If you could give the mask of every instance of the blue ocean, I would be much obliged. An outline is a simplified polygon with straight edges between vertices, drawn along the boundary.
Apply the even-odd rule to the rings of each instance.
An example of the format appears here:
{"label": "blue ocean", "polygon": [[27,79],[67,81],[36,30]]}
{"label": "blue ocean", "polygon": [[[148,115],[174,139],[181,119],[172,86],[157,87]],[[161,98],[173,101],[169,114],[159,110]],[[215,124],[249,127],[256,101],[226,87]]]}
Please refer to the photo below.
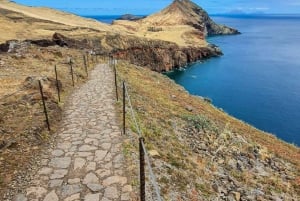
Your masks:
{"label": "blue ocean", "polygon": [[121,15],[84,15],[83,17],[95,19],[99,21],[105,23],[110,24],[114,21],[112,20],[115,20],[121,17]]}
{"label": "blue ocean", "polygon": [[[227,25],[238,29],[243,34],[230,36],[217,36],[208,38],[208,42],[218,45],[222,50],[224,55],[220,57],[194,63],[183,70],[176,71],[166,74],[177,83],[181,85],[192,94],[210,98],[215,106],[221,108],[226,112],[233,116],[246,122],[264,131],[274,134],[279,138],[290,143],[300,146],[300,16],[294,15],[261,15],[257,16],[251,15],[248,16],[243,15],[239,16],[213,16],[212,18],[218,23]],[[120,16],[87,16],[106,23],[110,23]]]}
{"label": "blue ocean", "polygon": [[177,83],[181,85],[192,94],[210,98],[215,106],[221,108],[228,113],[262,130],[273,134],[283,140],[300,146],[300,16],[291,15],[287,16],[216,16],[212,18],[217,22],[237,28],[242,33],[241,35],[209,37],[208,42],[218,45],[222,49],[224,56],[196,63],[191,65],[183,71],[177,71],[167,74]]}

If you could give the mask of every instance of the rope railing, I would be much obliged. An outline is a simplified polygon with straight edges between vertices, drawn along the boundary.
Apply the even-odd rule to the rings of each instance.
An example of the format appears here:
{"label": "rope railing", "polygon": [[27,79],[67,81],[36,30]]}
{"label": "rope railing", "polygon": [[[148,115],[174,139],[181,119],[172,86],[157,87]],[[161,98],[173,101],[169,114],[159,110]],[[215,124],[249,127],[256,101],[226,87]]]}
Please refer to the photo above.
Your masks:
{"label": "rope railing", "polygon": [[[123,123],[124,129],[123,134],[125,134],[125,116],[126,110],[125,103],[126,103],[125,99],[127,99],[130,112],[130,117],[133,122],[139,138],[140,149],[140,197],[141,201],[145,201],[146,200],[145,189],[145,167],[144,169],[145,161],[148,168],[150,181],[154,189],[155,196],[157,201],[163,201],[162,197],[161,196],[160,189],[158,185],[157,180],[152,167],[150,158],[144,142],[143,134],[139,123],[134,110],[130,94],[129,93],[128,87],[125,81],[124,80],[122,84],[123,90]],[[110,57],[109,64],[109,65],[113,66],[115,80],[116,92],[118,87],[117,81],[117,77],[116,79],[117,73],[116,67],[115,65],[116,63],[112,57]]]}
{"label": "rope railing", "polygon": [[[156,197],[158,201],[162,201],[160,194],[159,186],[158,185],[151,165],[150,158],[143,140],[140,140],[141,147],[143,152],[144,152],[144,158],[148,167],[150,180],[155,191]],[[133,121],[138,134],[140,139],[143,139],[143,136],[142,131],[140,127],[133,109],[132,103],[128,90],[127,84],[124,82],[125,92],[128,102],[131,115],[130,114],[132,121]],[[143,198],[140,199],[143,200]]]}
{"label": "rope railing", "polygon": [[160,195],[160,192],[155,175],[151,166],[149,155],[146,149],[144,142],[142,142],[142,147],[145,154],[145,159],[147,163],[149,170],[149,172],[150,180],[155,190],[157,200],[160,201],[162,201],[162,199]]}
{"label": "rope railing", "polygon": [[[45,122],[47,123],[47,127],[50,132],[50,126],[48,113],[47,108],[46,98],[44,94],[43,87],[43,79],[40,78],[42,77],[46,77],[49,75],[41,75],[43,74],[35,75],[29,75],[19,74],[19,76],[27,77],[31,76],[37,77],[38,91],[40,92],[43,109],[45,116]],[[59,74],[59,70],[55,64],[54,68],[55,82],[55,86],[57,93],[59,103],[61,100],[61,95],[60,93],[62,89],[62,83],[61,85],[62,79],[58,78]],[[70,74],[73,88],[75,85],[75,76],[77,77],[75,69],[75,63],[73,58],[69,58],[69,61],[65,64],[69,65],[70,69]],[[7,99],[23,91],[30,90],[30,89],[25,86],[21,86],[20,88],[15,91],[9,94],[6,94],[1,97],[0,98],[0,102],[2,105],[2,102],[8,101]],[[86,79],[88,76],[88,68],[90,64],[89,60],[88,59],[89,55],[82,55],[83,62],[83,66],[80,65],[78,69],[80,68],[84,69],[86,74]],[[94,65],[98,60],[97,55],[90,55],[90,59],[91,58],[96,57],[93,60],[91,64]],[[7,77],[18,77],[18,76],[6,74],[2,74],[1,73],[0,78]],[[66,76],[64,80],[65,81],[70,82],[70,81]]]}
{"label": "rope railing", "polygon": [[136,118],[134,112],[132,105],[130,96],[128,92],[127,83],[126,85],[125,81],[123,86],[125,87],[125,93],[127,97],[128,102],[131,114],[131,117],[134,122],[136,129],[138,133],[139,137],[142,137],[142,133]]}

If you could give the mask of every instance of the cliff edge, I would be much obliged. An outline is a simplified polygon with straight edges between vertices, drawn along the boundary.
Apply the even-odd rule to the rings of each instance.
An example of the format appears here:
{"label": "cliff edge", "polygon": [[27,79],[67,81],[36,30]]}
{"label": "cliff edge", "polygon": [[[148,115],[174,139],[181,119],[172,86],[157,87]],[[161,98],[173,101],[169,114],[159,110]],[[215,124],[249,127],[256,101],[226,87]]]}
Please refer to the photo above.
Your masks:
{"label": "cliff edge", "polygon": [[117,20],[113,22],[113,27],[121,27],[126,29],[130,33],[137,36],[151,39],[155,39],[173,42],[180,46],[205,47],[209,45],[206,40],[206,36],[238,34],[241,32],[233,28],[224,25],[220,25],[216,23],[211,19],[206,11],[196,4],[189,0],[174,0],[169,6],[159,12],[142,19],[135,21]]}
{"label": "cliff edge", "polygon": [[166,25],[170,26],[183,25],[189,25],[202,32],[207,36],[216,35],[220,35],[239,34],[240,32],[233,28],[224,25],[220,25],[216,23],[211,19],[206,11],[202,8],[196,4],[189,0],[174,0],[173,3],[161,11],[142,20],[143,23],[150,24],[154,26],[162,26]]}

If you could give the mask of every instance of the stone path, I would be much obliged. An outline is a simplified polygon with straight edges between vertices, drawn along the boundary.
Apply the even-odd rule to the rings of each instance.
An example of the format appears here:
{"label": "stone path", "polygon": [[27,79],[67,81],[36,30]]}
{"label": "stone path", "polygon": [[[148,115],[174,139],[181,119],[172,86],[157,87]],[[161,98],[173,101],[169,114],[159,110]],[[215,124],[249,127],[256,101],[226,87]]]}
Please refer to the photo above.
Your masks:
{"label": "stone path", "polygon": [[113,75],[112,71],[108,66],[103,64],[96,67],[91,73],[90,80],[79,89],[70,97],[68,105],[65,111],[62,128],[58,134],[58,142],[56,146],[49,151],[49,154],[44,156],[42,162],[42,167],[37,173],[34,180],[31,182],[31,186],[26,189],[26,194],[18,194],[15,201],[78,201],[82,200],[87,201],[99,201],[130,200],[130,193],[132,189],[124,175],[124,171],[121,140],[122,140],[121,133],[117,123],[114,106],[115,98],[113,91]]}

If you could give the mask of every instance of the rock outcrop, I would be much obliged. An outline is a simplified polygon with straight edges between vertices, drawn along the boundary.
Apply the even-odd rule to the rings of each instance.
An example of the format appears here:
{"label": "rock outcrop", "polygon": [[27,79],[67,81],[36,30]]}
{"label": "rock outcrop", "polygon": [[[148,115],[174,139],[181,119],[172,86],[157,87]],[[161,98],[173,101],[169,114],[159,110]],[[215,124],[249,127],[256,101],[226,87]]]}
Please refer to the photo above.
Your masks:
{"label": "rock outcrop", "polygon": [[205,10],[196,4],[189,0],[174,0],[174,2],[166,8],[159,12],[144,19],[143,20],[144,23],[152,24],[154,26],[189,25],[209,36],[214,35],[220,35],[237,34],[241,33],[239,31],[233,28],[223,25],[219,25],[213,21]]}
{"label": "rock outcrop", "polygon": [[[62,47],[66,47],[84,50],[93,50],[93,52],[99,55],[111,55],[115,58],[129,61],[130,63],[145,67],[158,72],[164,72],[185,66],[189,63],[205,59],[222,55],[222,51],[215,45],[209,45],[205,47],[181,47],[174,43],[160,40],[152,40],[131,36],[127,36],[116,34],[103,36],[95,39],[95,38],[79,40],[65,36],[59,33],[55,33],[52,38],[52,40],[27,40],[24,42],[21,41],[15,44],[33,44],[38,46],[45,47],[57,45]],[[3,45],[3,50],[7,52],[6,46],[10,47],[12,42],[8,41],[5,43],[0,45],[1,48]]]}
{"label": "rock outcrop", "polygon": [[158,72],[164,72],[179,68],[185,66],[189,63],[199,60],[207,59],[211,57],[220,56],[222,53],[218,48],[213,46],[205,48],[206,47],[200,48],[191,47],[181,48],[173,44],[168,44],[170,45],[162,47],[158,46],[141,46],[131,47],[127,49],[117,51],[112,54],[119,59],[124,59],[129,61],[130,63],[146,67]]}
{"label": "rock outcrop", "polygon": [[138,16],[130,14],[125,14],[123,15],[116,20],[124,20],[135,21],[145,18],[145,16]]}

